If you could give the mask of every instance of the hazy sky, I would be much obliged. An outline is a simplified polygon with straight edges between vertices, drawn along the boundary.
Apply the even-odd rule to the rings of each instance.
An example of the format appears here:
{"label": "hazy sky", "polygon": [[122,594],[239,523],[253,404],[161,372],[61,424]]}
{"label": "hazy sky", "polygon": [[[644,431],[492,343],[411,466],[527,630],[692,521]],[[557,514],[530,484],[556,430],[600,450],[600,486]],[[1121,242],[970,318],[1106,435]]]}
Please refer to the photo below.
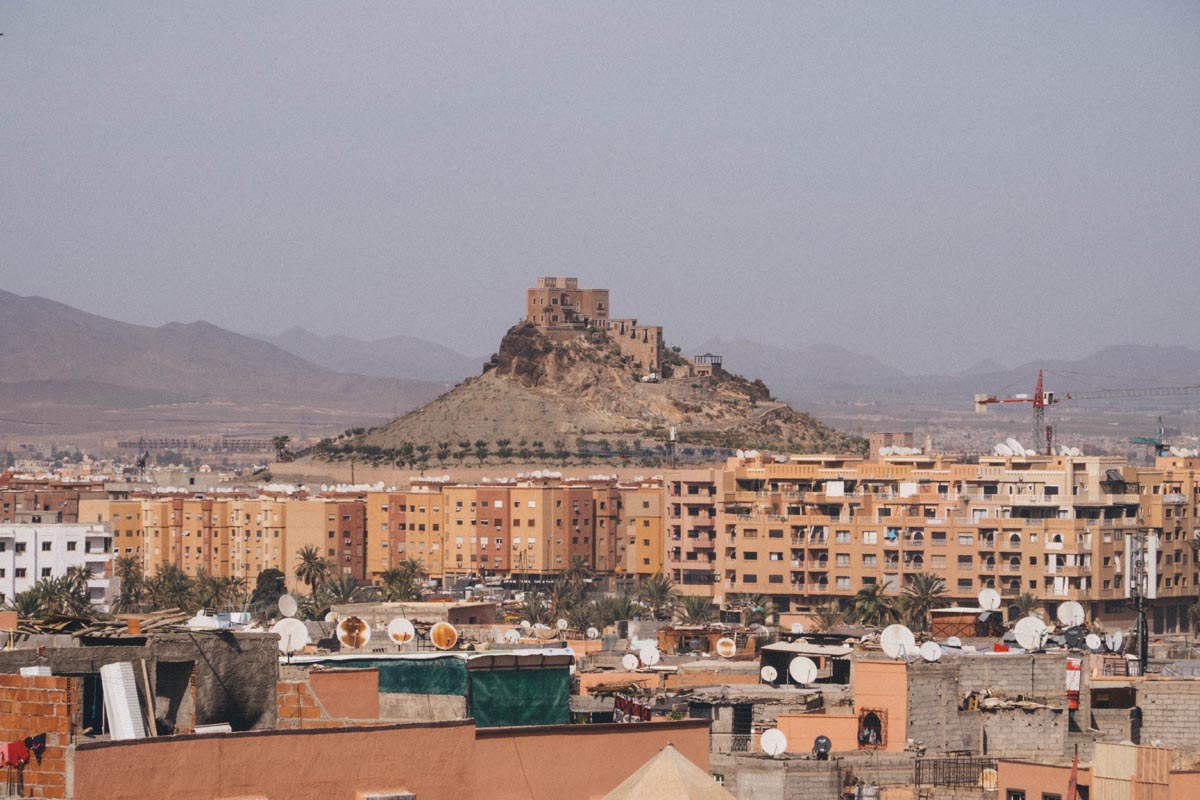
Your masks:
{"label": "hazy sky", "polygon": [[320,333],[375,337],[404,333],[436,339],[471,354],[488,352],[523,311],[523,290],[537,275],[575,275],[586,285],[611,288],[613,313],[666,325],[669,340],[695,344],[710,336],[749,338],[791,348],[831,341],[909,369],[942,370],[991,356],[1011,365],[1040,355],[1077,356],[1116,342],[1200,344],[1200,3],[955,2],[940,3],[427,3],[3,3],[0,19],[0,287],[144,324],[205,319],[234,330],[275,332],[297,323]]}

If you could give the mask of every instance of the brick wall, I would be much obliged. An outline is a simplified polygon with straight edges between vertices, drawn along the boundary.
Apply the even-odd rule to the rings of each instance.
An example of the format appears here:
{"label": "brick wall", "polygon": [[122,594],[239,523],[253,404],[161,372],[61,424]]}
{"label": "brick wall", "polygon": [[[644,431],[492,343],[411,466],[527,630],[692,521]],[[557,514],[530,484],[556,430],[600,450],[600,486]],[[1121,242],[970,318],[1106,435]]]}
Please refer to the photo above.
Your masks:
{"label": "brick wall", "polygon": [[77,684],[65,677],[29,677],[0,673],[0,742],[12,742],[43,733],[47,733],[47,746],[40,763],[34,758],[23,768],[25,795],[31,797],[66,798],[67,750],[71,729],[71,698]]}
{"label": "brick wall", "polygon": [[984,750],[986,755],[1001,756],[1008,758],[1028,758],[1040,760],[1047,758],[1058,759],[1064,751],[1067,728],[1067,715],[1065,711],[1046,709],[1011,709],[991,712],[978,712],[983,721],[985,741]]}

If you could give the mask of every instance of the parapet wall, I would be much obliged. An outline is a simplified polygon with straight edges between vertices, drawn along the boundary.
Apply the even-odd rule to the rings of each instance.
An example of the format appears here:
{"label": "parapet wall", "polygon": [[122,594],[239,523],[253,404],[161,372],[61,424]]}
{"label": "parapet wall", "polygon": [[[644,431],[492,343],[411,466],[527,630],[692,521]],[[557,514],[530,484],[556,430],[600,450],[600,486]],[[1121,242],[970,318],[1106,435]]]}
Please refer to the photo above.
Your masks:
{"label": "parapet wall", "polygon": [[23,779],[26,797],[67,798],[68,746],[71,734],[72,714],[71,695],[78,687],[78,679],[55,676],[26,676],[6,674],[0,676],[0,745],[46,734],[46,747],[40,759],[33,757],[24,767],[6,767],[9,777],[20,775]]}

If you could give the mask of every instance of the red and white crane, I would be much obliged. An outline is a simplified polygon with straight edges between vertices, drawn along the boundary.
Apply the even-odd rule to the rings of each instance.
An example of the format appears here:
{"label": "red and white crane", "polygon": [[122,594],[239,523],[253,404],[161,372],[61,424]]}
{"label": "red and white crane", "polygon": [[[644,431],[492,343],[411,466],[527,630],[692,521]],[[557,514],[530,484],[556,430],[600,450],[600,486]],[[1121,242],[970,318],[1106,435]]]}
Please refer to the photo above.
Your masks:
{"label": "red and white crane", "polygon": [[975,394],[975,410],[979,413],[986,412],[988,405],[1000,403],[1031,403],[1033,408],[1032,431],[1035,445],[1044,441],[1044,453],[1052,456],[1053,440],[1053,426],[1045,424],[1045,412],[1047,408],[1068,400],[1111,399],[1200,394],[1200,385],[1114,389],[1105,389],[1083,392],[1068,393],[1061,396],[1054,392],[1045,390],[1043,370],[1039,369],[1033,394],[1017,394],[1007,397],[985,394]]}

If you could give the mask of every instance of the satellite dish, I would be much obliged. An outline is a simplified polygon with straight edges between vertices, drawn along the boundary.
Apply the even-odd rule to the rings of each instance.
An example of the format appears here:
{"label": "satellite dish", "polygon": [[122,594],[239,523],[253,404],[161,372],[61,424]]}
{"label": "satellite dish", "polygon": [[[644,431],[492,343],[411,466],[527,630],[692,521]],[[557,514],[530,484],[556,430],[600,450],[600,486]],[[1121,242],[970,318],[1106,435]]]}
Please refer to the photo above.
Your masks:
{"label": "satellite dish", "polygon": [[277,604],[279,610],[282,616],[289,618],[294,617],[298,610],[298,604],[295,598],[289,594],[284,594],[279,597]]}
{"label": "satellite dish", "polygon": [[1001,595],[994,588],[984,588],[978,595],[978,601],[981,608],[989,611],[999,609],[1001,602]]}
{"label": "satellite dish", "polygon": [[599,638],[600,632],[597,628],[593,627],[588,627],[585,633],[587,639],[593,640]]}
{"label": "satellite dish", "polygon": [[1106,634],[1105,639],[1105,643],[1108,649],[1113,652],[1117,652],[1120,651],[1123,643],[1123,634],[1119,629]]}
{"label": "satellite dish", "polygon": [[945,645],[950,647],[957,648],[962,648],[962,643],[960,638],[956,636],[950,636],[946,641]]}
{"label": "satellite dish", "polygon": [[1056,615],[1059,622],[1067,627],[1076,627],[1082,624],[1085,618],[1085,612],[1083,606],[1076,601],[1068,601],[1063,603],[1058,607]]}
{"label": "satellite dish", "polygon": [[1018,621],[1013,630],[1013,634],[1019,646],[1028,651],[1039,650],[1042,646],[1048,629],[1041,620],[1033,616],[1027,616]]}
{"label": "satellite dish", "polygon": [[1182,457],[1183,453],[1179,447],[1175,446],[1171,446],[1169,449],[1169,453],[1174,456],[1178,457]]}
{"label": "satellite dish", "polygon": [[645,666],[652,667],[659,663],[661,656],[660,652],[656,646],[648,646],[641,649],[639,656],[640,660]]}
{"label": "satellite dish", "polygon": [[916,650],[915,636],[907,627],[897,624],[886,626],[880,636],[880,644],[885,654],[890,658],[897,658],[906,656]]}
{"label": "satellite dish", "polygon": [[788,667],[789,676],[797,683],[803,685],[808,685],[816,682],[817,675],[817,665],[810,659],[802,655],[791,660]]}
{"label": "satellite dish", "polygon": [[1021,456],[1025,455],[1025,449],[1021,443],[1014,438],[1010,437],[1005,439],[1005,445],[1012,451],[1013,455]]}
{"label": "satellite dish", "polygon": [[819,735],[814,741],[813,747],[812,749],[813,753],[819,756],[827,756],[832,747],[832,743],[830,739],[823,735]]}
{"label": "satellite dish", "polygon": [[892,455],[894,451],[893,448],[884,446],[886,447],[880,447],[878,450],[879,455],[883,457],[887,457]]}
{"label": "satellite dish", "polygon": [[402,645],[412,641],[415,635],[415,629],[412,622],[404,618],[394,618],[389,623],[387,627],[387,633],[392,642],[398,645]]}
{"label": "satellite dish", "polygon": [[801,623],[797,622],[791,624],[790,630],[792,634],[798,635],[804,633],[804,627]]}
{"label": "satellite dish", "polygon": [[429,638],[438,650],[448,650],[453,649],[457,642],[459,637],[458,632],[454,626],[447,622],[438,622],[430,629]]}
{"label": "satellite dish", "polygon": [[942,656],[942,647],[933,641],[928,641],[921,645],[919,653],[925,661],[932,662],[938,662]]}
{"label": "satellite dish", "polygon": [[786,752],[788,743],[786,736],[782,731],[777,728],[770,728],[762,733],[760,740],[761,749],[770,756],[777,756]]}
{"label": "satellite dish", "polygon": [[763,681],[767,683],[774,683],[778,678],[778,673],[775,667],[768,665],[760,669],[760,675]]}
{"label": "satellite dish", "polygon": [[565,619],[561,618],[556,621],[555,625],[557,629],[561,631],[565,631],[569,626],[569,622]]}
{"label": "satellite dish", "polygon": [[516,629],[511,629],[505,632],[504,637],[505,642],[512,644],[520,643],[521,633]]}
{"label": "satellite dish", "polygon": [[622,665],[626,671],[635,671],[639,665],[639,660],[637,656],[631,653],[623,656],[622,661]]}
{"label": "satellite dish", "polygon": [[343,647],[354,649],[363,647],[370,641],[371,635],[370,628],[364,620],[357,616],[352,615],[340,621],[337,626],[336,631],[337,638]]}
{"label": "satellite dish", "polygon": [[531,622],[528,620],[522,620],[520,623],[521,628],[526,629],[524,630],[529,630],[532,626]]}
{"label": "satellite dish", "polygon": [[746,457],[745,452],[744,450],[738,449],[736,452],[736,457],[740,459],[744,459]]}
{"label": "satellite dish", "polygon": [[280,653],[289,654],[302,650],[309,642],[309,638],[305,624],[302,621],[288,617],[279,621],[271,628],[271,632],[278,635],[280,639],[278,646]]}
{"label": "satellite dish", "polygon": [[1080,448],[1076,447],[1071,447],[1071,457],[1081,457],[1081,452]]}
{"label": "satellite dish", "polygon": [[1097,634],[1089,633],[1085,639],[1085,643],[1088,649],[1094,651],[1099,651],[1103,643],[1101,639]]}
{"label": "satellite dish", "polygon": [[1015,454],[1012,448],[1005,444],[1001,443],[994,446],[994,451],[997,455],[1005,457],[1010,457]]}
{"label": "satellite dish", "polygon": [[729,658],[736,654],[737,649],[735,641],[731,638],[727,637],[722,637],[716,641],[716,651],[718,655],[724,658]]}

